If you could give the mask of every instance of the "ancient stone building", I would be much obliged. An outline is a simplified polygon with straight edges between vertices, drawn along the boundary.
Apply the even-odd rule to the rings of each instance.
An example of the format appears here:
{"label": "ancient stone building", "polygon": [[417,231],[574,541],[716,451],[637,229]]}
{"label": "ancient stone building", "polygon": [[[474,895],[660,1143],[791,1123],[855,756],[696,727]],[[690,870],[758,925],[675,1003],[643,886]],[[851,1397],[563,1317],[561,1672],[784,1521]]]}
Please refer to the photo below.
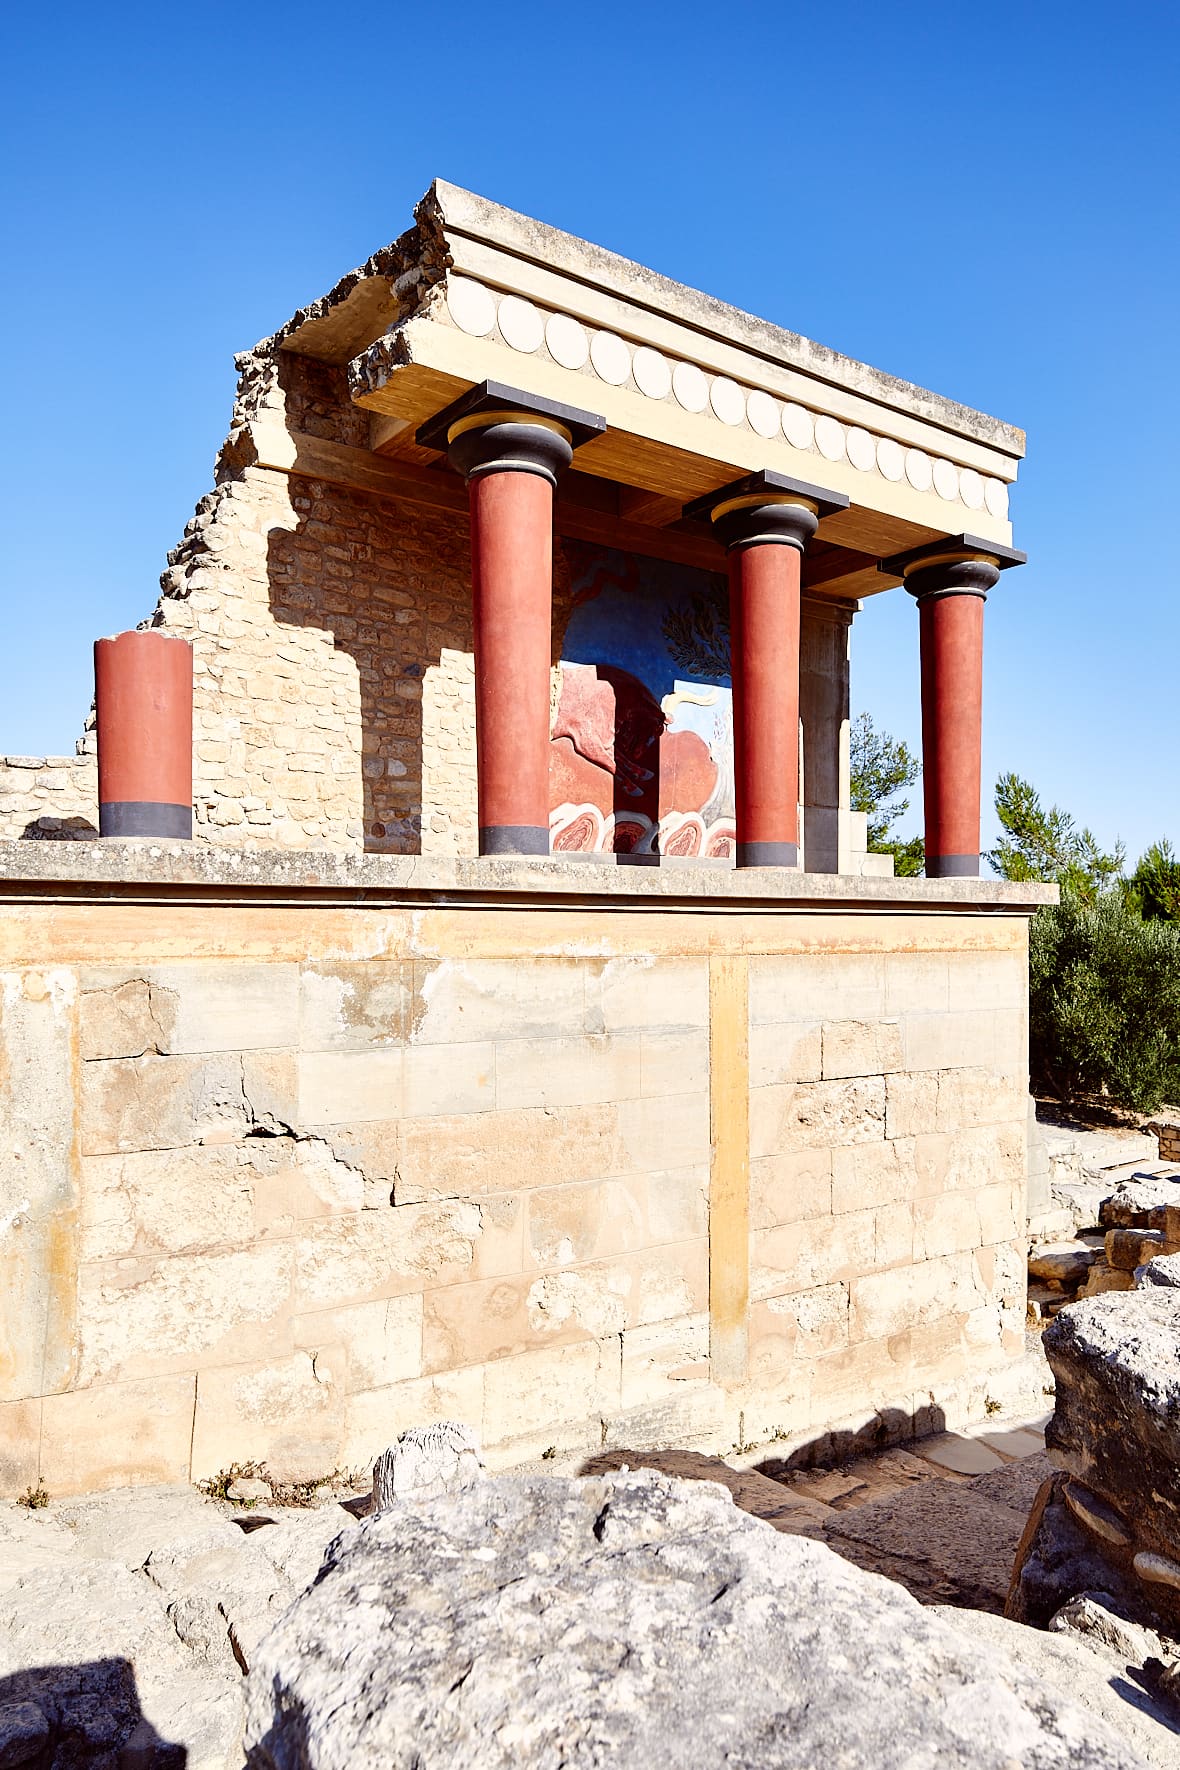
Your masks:
{"label": "ancient stone building", "polygon": [[[599,1444],[811,1442],[836,1429],[897,1436],[979,1409],[1022,1352],[1027,1073],[1026,922],[1043,889],[979,881],[979,735],[984,599],[1015,553],[1006,492],[1024,447],[1019,431],[849,360],[456,188],[436,183],[406,234],[243,357],[231,430],[143,633],[100,653],[98,721],[71,758],[8,758],[0,768],[0,836],[81,839],[0,843],[5,1129],[0,1262],[9,1299],[0,1354],[0,1481],[58,1486],[205,1474],[246,1457],[312,1473],[370,1458],[400,1427],[443,1414],[469,1419],[501,1462],[576,1455]],[[928,879],[892,880],[848,804],[848,639],[860,598],[912,592],[922,658]]]}

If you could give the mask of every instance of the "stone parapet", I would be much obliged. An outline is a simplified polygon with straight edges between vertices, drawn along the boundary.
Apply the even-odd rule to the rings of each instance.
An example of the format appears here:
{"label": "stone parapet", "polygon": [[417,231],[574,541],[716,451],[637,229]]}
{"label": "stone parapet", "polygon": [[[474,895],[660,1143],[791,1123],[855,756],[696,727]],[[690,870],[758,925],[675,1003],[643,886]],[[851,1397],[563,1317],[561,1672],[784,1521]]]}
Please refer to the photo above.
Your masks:
{"label": "stone parapet", "polygon": [[740,876],[727,867],[666,859],[657,867],[628,864],[625,857],[585,854],[569,857],[365,855],[345,852],[238,850],[139,839],[93,842],[60,849],[0,849],[0,898],[54,894],[54,889],[101,895],[109,888],[173,893],[190,889],[247,898],[263,893],[354,898],[478,897],[483,894],[606,903],[624,901],[663,903],[704,900],[719,907],[757,905],[781,909],[827,907],[837,910],[974,911],[1021,917],[1057,900],[1057,886],[970,878],[937,880],[802,873],[780,869],[744,871]]}
{"label": "stone parapet", "polygon": [[1025,1345],[1026,923],[1037,889],[966,881],[855,880],[554,861],[245,853],[164,843],[89,844],[11,844],[0,884],[0,1114],[11,1154],[1,1180],[0,1484],[10,1494],[41,1478],[50,1491],[205,1476],[250,1459],[299,1479],[366,1463],[407,1426],[458,1417],[477,1427],[494,1467],[626,1446],[810,1446],[834,1430],[868,1446],[976,1417]]}

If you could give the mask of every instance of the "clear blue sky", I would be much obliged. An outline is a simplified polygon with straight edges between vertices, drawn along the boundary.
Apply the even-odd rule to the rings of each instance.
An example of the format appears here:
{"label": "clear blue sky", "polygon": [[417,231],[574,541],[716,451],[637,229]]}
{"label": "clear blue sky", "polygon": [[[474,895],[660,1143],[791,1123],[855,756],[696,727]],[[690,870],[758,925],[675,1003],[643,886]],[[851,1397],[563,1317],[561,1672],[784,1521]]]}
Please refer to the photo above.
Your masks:
{"label": "clear blue sky", "polygon": [[[91,696],[91,641],[149,614],[164,558],[208,484],[233,394],[232,358],[407,225],[414,201],[438,174],[628,255],[824,343],[1026,428],[1030,451],[1012,502],[1016,536],[1032,563],[1004,578],[989,602],[984,787],[1012,767],[1134,854],[1160,832],[1180,839],[1177,568],[1180,23],[1174,5],[841,3],[745,8],[696,5],[486,5],[130,4],[21,7],[6,26],[2,102],[6,274],[0,292],[7,413],[0,429],[0,584],[7,642],[0,650],[0,753],[69,750]],[[854,630],[854,702],[896,735],[919,740],[916,615],[899,591],[868,603]]]}

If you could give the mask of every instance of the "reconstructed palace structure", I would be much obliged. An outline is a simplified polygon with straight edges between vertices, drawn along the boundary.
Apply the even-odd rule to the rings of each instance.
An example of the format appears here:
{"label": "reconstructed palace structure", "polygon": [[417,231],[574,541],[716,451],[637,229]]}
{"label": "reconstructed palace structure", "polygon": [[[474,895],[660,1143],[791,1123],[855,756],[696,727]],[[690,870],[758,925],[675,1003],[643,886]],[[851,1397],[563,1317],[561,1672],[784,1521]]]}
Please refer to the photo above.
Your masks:
{"label": "reconstructed palace structure", "polygon": [[[447,1416],[470,1421],[500,1464],[574,1459],[606,1446],[821,1447],[838,1431],[881,1443],[981,1412],[1023,1354],[1027,1093],[1027,918],[1047,890],[978,879],[984,600],[1018,554],[1007,516],[1023,435],[457,188],[436,182],[406,234],[244,356],[230,433],[144,627],[96,645],[96,710],[75,757],[0,761],[0,1284],[0,1492],[206,1476],[249,1459],[300,1480],[365,1463],[404,1427]],[[906,591],[921,655],[927,878],[895,880],[849,800],[849,633],[860,598]]]}

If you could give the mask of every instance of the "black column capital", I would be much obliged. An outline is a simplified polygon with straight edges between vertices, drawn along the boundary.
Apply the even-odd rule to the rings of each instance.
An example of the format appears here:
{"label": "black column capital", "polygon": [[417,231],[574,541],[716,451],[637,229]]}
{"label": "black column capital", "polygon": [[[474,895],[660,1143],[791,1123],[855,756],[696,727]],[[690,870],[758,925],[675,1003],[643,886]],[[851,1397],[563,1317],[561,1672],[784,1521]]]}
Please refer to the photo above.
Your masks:
{"label": "black column capital", "polygon": [[470,389],[419,428],[415,438],[420,446],[446,452],[451,465],[468,480],[490,473],[513,471],[536,473],[556,486],[558,474],[569,465],[575,449],[607,429],[602,416],[496,382],[486,381]]}
{"label": "black column capital", "polygon": [[683,514],[686,519],[711,521],[720,540],[731,550],[768,543],[786,544],[802,551],[814,534],[822,517],[849,507],[849,497],[765,468],[734,481],[684,507]]}
{"label": "black column capital", "polygon": [[961,534],[934,541],[878,562],[879,571],[894,577],[901,577],[907,590],[921,602],[942,596],[969,595],[984,598],[997,581],[1001,571],[1026,562],[1028,556],[1021,551],[976,536]]}

